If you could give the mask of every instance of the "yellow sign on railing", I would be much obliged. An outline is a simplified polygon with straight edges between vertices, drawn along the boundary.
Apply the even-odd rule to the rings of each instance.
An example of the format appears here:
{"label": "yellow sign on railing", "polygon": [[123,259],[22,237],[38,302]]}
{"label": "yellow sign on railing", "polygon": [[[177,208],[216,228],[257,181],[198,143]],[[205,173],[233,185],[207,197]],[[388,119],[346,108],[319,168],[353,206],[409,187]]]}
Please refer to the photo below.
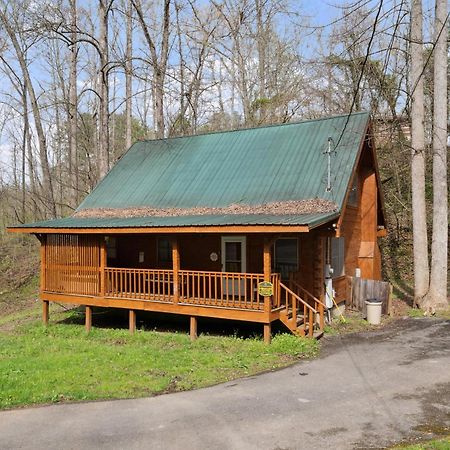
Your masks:
{"label": "yellow sign on railing", "polygon": [[260,282],[258,285],[258,294],[264,297],[269,297],[273,295],[273,285],[271,282],[263,281],[265,282]]}

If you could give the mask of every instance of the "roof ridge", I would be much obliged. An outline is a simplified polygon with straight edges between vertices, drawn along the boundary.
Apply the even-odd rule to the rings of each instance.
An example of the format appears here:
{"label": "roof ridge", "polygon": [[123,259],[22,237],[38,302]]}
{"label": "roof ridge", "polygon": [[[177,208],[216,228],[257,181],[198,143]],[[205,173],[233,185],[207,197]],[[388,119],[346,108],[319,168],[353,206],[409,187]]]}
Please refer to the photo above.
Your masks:
{"label": "roof ridge", "polygon": [[[330,120],[348,116],[348,113],[344,113],[331,116],[326,116],[318,118],[308,119],[284,123],[279,123],[269,124],[258,126],[238,128],[227,130],[208,131],[206,132],[189,135],[181,136],[175,136],[162,138],[152,139],[146,139],[135,141],[135,143],[141,143],[156,142],[180,139],[192,138],[200,136],[205,136],[209,135],[230,133],[244,131],[265,129],[267,128],[282,127],[292,125],[297,125],[305,123]],[[350,116],[366,115],[370,115],[370,111],[359,111],[355,112],[351,112]]]}

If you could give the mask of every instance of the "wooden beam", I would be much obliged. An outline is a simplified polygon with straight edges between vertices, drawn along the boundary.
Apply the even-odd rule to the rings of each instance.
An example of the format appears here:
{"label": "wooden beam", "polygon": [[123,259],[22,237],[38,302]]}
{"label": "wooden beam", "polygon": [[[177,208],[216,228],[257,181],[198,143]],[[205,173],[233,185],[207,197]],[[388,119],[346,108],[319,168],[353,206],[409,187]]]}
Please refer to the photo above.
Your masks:
{"label": "wooden beam", "polygon": [[172,245],[172,251],[173,273],[173,297],[174,303],[178,303],[179,299],[179,279],[180,261],[180,257],[178,240],[175,236],[171,241]]}
{"label": "wooden beam", "polygon": [[45,283],[46,275],[46,268],[47,264],[46,259],[46,240],[47,242],[46,236],[41,236],[40,239],[41,243],[40,250],[40,262],[41,266],[39,267],[41,268],[40,273],[40,291],[42,292],[45,290],[46,286],[46,281]]}
{"label": "wooden beam", "polygon": [[49,301],[44,300],[43,302],[42,300],[42,320],[44,325],[47,326],[49,321]]}
{"label": "wooden beam", "polygon": [[86,331],[88,334],[91,330],[92,324],[92,307],[86,305],[85,308],[85,325]]}
{"label": "wooden beam", "polygon": [[198,336],[197,331],[197,317],[195,316],[191,316],[190,319],[190,337],[191,341],[195,341],[196,340]]}
{"label": "wooden beam", "polygon": [[[263,265],[264,281],[271,282],[271,252],[272,242],[270,238],[266,237],[264,240],[263,257]],[[264,311],[269,314],[271,310],[272,301],[272,297],[264,297]]]}
{"label": "wooden beam", "polygon": [[99,291],[100,296],[105,296],[106,286],[106,278],[105,269],[107,265],[107,252],[105,239],[102,237],[100,237],[100,244],[99,242],[100,248],[100,293]]}
{"label": "wooden beam", "polygon": [[270,323],[266,323],[265,325],[264,323],[264,343],[266,344],[270,344],[271,342],[271,325]]}
{"label": "wooden beam", "polygon": [[263,266],[264,280],[266,281],[270,281],[271,277],[271,241],[269,238],[265,238],[264,240],[263,257]]}
{"label": "wooden beam", "polygon": [[134,334],[136,330],[136,311],[131,309],[129,311],[129,330],[131,334]]}
{"label": "wooden beam", "polygon": [[59,234],[163,234],[182,233],[186,234],[209,233],[226,233],[235,234],[258,233],[308,233],[310,228],[306,225],[254,225],[192,226],[168,227],[140,227],[94,228],[69,228],[12,227],[7,228],[7,232],[26,233]]}
{"label": "wooden beam", "polygon": [[[211,306],[187,304],[181,303],[176,304],[163,302],[133,299],[126,299],[107,297],[104,298],[100,297],[78,295],[50,293],[46,292],[40,295],[41,300],[53,301],[53,302],[95,306],[99,307],[118,308],[140,310],[200,317],[207,317],[259,323],[268,323],[267,314],[262,310],[250,310],[235,308],[217,307]],[[278,318],[274,315],[273,320]]]}

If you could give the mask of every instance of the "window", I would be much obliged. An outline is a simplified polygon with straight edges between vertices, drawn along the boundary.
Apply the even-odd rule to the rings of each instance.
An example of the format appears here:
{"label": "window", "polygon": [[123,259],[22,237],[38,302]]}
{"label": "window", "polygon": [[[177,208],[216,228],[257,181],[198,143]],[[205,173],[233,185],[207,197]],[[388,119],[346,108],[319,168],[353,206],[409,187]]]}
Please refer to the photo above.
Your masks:
{"label": "window", "polygon": [[106,244],[107,258],[110,259],[116,259],[117,257],[117,242],[115,237],[106,236]]}
{"label": "window", "polygon": [[242,272],[242,250],[240,242],[225,242],[225,272]]}
{"label": "window", "polygon": [[275,241],[274,252],[274,262],[273,266],[274,272],[277,272],[281,274],[281,278],[284,280],[288,279],[291,272],[296,272],[298,269],[298,238],[280,238]]}
{"label": "window", "polygon": [[158,239],[158,246],[157,250],[158,256],[158,261],[162,263],[167,263],[172,262],[172,246],[170,240],[166,238],[162,238]]}
{"label": "window", "polygon": [[359,178],[356,174],[355,176],[352,185],[351,189],[348,196],[348,205],[357,207],[358,206],[359,196],[359,191],[358,187],[359,183]]}
{"label": "window", "polygon": [[342,238],[331,238],[331,266],[333,269],[333,273],[332,278],[336,278],[345,275],[345,270],[344,261],[345,257],[344,253],[345,243],[345,239],[341,237]]}

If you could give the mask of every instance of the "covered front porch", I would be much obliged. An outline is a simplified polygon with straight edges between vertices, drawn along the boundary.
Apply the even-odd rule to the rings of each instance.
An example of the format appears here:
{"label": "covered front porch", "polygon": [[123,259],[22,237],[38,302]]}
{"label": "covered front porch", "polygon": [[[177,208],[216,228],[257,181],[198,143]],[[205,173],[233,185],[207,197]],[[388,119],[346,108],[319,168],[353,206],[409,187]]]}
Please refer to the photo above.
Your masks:
{"label": "covered front porch", "polygon": [[86,305],[86,326],[89,331],[92,324],[92,307],[128,308],[130,332],[136,328],[136,311],[142,310],[186,315],[190,317],[190,333],[193,340],[197,334],[197,317],[206,317],[254,322],[263,324],[265,341],[270,343],[271,323],[280,319],[290,331],[300,335],[312,336],[323,331],[325,306],[318,291],[324,282],[320,277],[322,265],[322,239],[317,235],[200,235],[126,235],[40,234],[42,263],[41,284],[41,298],[43,302],[43,320],[47,323],[49,301]]}

